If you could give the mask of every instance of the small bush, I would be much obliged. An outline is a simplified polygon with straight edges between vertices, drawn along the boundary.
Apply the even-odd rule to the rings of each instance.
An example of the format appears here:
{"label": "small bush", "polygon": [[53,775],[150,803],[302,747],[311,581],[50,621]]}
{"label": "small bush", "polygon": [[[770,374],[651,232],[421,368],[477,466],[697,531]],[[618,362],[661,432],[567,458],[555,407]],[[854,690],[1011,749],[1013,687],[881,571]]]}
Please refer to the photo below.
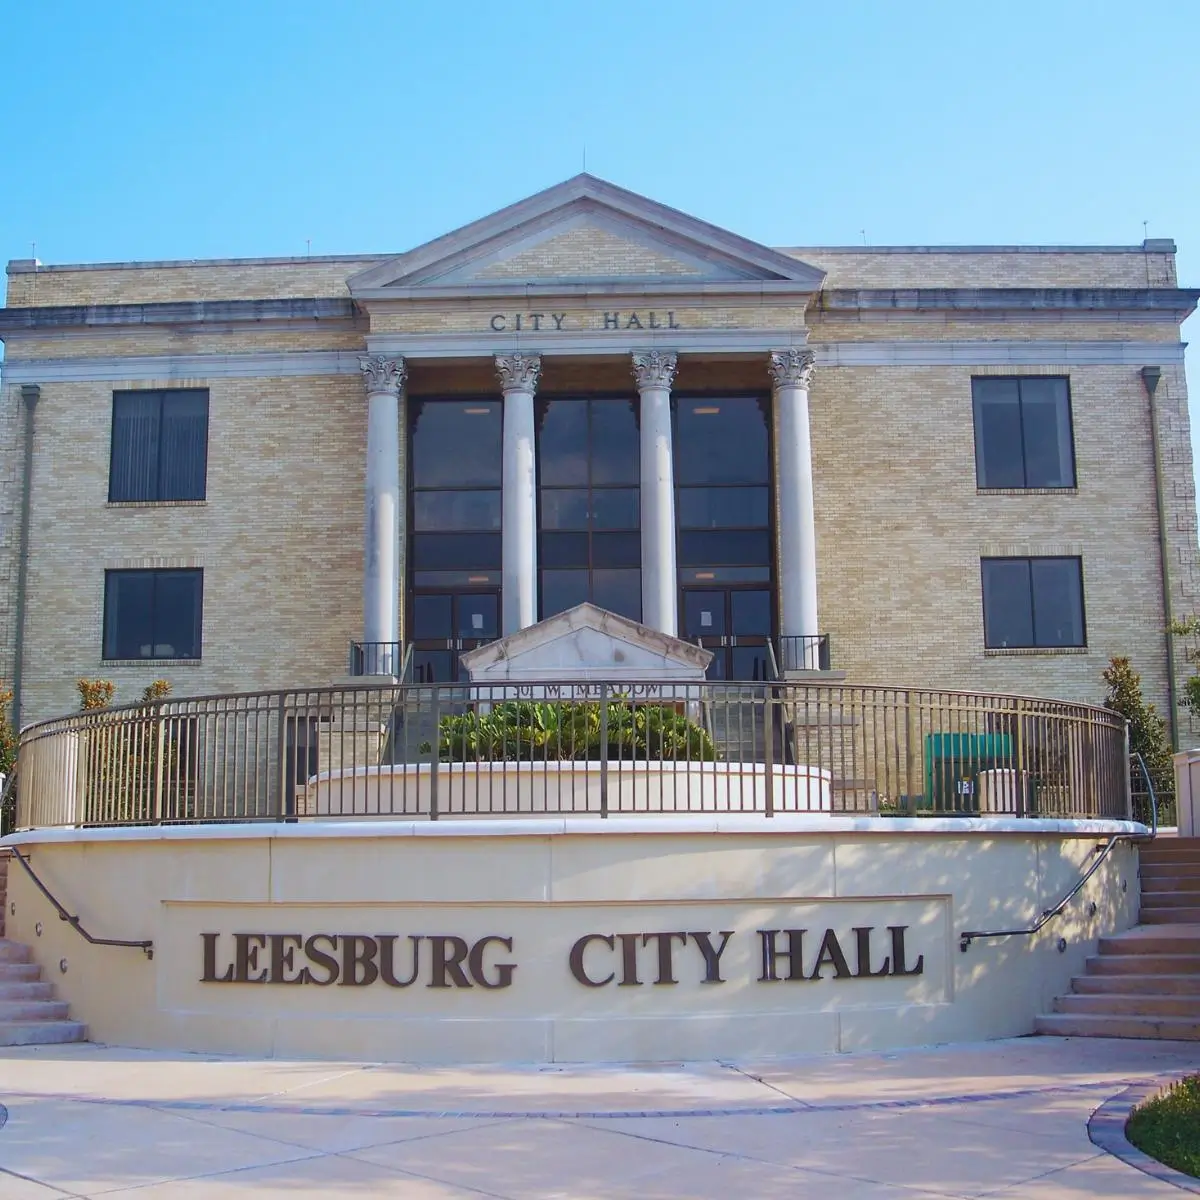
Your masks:
{"label": "small bush", "polygon": [[1129,1140],[1146,1154],[1177,1170],[1200,1178],[1200,1074],[1182,1080],[1159,1097],[1134,1110],[1127,1125],[1126,1133]]}

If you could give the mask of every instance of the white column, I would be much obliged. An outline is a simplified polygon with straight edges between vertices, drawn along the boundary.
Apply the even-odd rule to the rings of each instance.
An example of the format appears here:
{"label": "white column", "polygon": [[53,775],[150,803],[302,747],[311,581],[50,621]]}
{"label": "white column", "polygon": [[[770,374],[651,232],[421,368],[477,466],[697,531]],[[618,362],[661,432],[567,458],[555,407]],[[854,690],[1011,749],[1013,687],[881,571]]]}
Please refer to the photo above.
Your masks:
{"label": "white column", "polygon": [[405,381],[406,369],[404,358],[364,357],[359,359],[368,397],[368,415],[364,539],[363,616],[362,632],[363,642],[384,644],[367,650],[363,671],[367,674],[395,674],[399,667],[391,647],[398,641],[400,504],[399,425],[399,397]]}
{"label": "white column", "polygon": [[678,592],[676,554],[674,489],[670,391],[677,364],[676,353],[654,351],[632,354],[633,370],[640,396],[640,500],[642,565],[642,623],[672,636],[678,633]]}
{"label": "white column", "polygon": [[502,539],[502,603],[503,633],[507,635],[535,623],[537,619],[536,478],[534,399],[541,366],[541,356],[517,354],[496,356],[495,363],[503,394]]}
{"label": "white column", "polygon": [[[813,351],[793,348],[770,353],[769,368],[774,386],[775,405],[778,415],[778,480],[781,618],[781,635],[815,638],[819,631],[817,599],[817,563],[808,392],[815,359]],[[817,643],[810,642],[802,655],[797,651],[785,656],[784,666],[814,669],[819,665]]]}

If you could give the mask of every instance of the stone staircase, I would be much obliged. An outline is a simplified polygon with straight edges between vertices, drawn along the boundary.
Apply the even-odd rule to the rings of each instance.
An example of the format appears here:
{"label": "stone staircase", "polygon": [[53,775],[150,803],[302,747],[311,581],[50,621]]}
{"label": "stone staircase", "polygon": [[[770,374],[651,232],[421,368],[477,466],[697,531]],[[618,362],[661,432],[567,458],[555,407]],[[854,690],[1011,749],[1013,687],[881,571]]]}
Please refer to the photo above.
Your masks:
{"label": "stone staircase", "polygon": [[0,1046],[11,1046],[85,1041],[87,1037],[86,1025],[69,1020],[68,1003],[55,999],[54,984],[42,980],[40,967],[34,960],[32,949],[27,945],[4,938],[4,918],[7,913],[7,875],[9,856],[0,851]]}
{"label": "stone staircase", "polygon": [[1036,1018],[1036,1032],[1061,1036],[1093,1036],[1200,1041],[1200,838],[1162,837],[1140,848],[1142,889],[1141,924],[1123,934],[1100,939],[1097,955],[1088,959],[1085,974],[1072,980],[1072,992],[1056,999],[1054,1013]]}

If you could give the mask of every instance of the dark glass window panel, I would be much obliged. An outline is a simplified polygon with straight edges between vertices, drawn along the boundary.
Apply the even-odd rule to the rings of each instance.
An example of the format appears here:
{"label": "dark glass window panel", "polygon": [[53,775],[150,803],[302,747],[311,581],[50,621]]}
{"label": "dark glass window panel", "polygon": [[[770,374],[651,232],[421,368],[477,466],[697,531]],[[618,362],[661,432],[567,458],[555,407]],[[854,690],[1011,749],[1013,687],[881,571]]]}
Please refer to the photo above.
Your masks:
{"label": "dark glass window panel", "polygon": [[484,571],[501,568],[501,535],[478,533],[417,533],[411,538],[414,570],[442,571],[449,570],[475,570]]}
{"label": "dark glass window panel", "polygon": [[682,529],[701,529],[763,527],[769,524],[769,493],[766,487],[697,488],[691,487],[678,489],[679,524]]}
{"label": "dark glass window panel", "polygon": [[416,491],[413,496],[414,531],[497,530],[501,528],[501,492],[497,490],[475,491]]}
{"label": "dark glass window panel", "polygon": [[1035,646],[1029,559],[983,559],[982,566],[985,646],[989,648],[1009,648],[1030,647]]}
{"label": "dark glass window panel", "polygon": [[208,392],[199,388],[162,391],[114,392],[109,499],[115,501],[201,500],[205,498],[208,430]]}
{"label": "dark glass window panel", "polygon": [[138,571],[110,571],[106,573],[103,654],[105,659],[172,658],[200,658],[201,647],[202,570],[171,571],[142,570]]}
{"label": "dark glass window panel", "polygon": [[592,540],[592,565],[598,568],[627,568],[640,566],[641,556],[641,540],[640,533],[605,533],[593,533]]}
{"label": "dark glass window panel", "polygon": [[542,409],[538,437],[539,479],[543,485],[577,486],[588,481],[588,403],[580,400],[555,400],[545,403]]}
{"label": "dark glass window panel", "polygon": [[771,607],[770,592],[763,590],[735,590],[730,592],[731,632],[735,635],[771,636]]}
{"label": "dark glass window panel", "polygon": [[610,488],[603,488],[592,491],[592,522],[594,530],[638,529],[640,525],[640,493],[638,489]]}
{"label": "dark glass window panel", "polygon": [[502,480],[502,409],[499,401],[467,401],[427,399],[412,401],[411,468],[415,488],[479,488],[500,487]]}
{"label": "dark glass window panel", "polygon": [[1017,380],[1008,378],[973,380],[976,438],[977,486],[988,488],[1025,487],[1019,389]]}
{"label": "dark glass window panel", "polygon": [[684,530],[679,533],[678,554],[679,564],[684,567],[735,565],[770,566],[770,538],[767,530],[707,531]]}
{"label": "dark glass window panel", "polygon": [[1073,487],[1075,482],[1068,388],[1066,379],[1046,377],[1021,379],[1020,386],[1026,487]]}
{"label": "dark glass window panel", "polygon": [[588,572],[584,570],[542,570],[541,575],[541,612],[544,619],[582,603],[588,599]]}
{"label": "dark glass window panel", "polygon": [[1036,645],[1042,647],[1072,647],[1085,645],[1081,563],[1078,558],[1035,558],[1030,561],[1034,636]]}
{"label": "dark glass window panel", "polygon": [[443,638],[449,639],[452,635],[452,596],[445,594],[418,594],[413,596],[413,623],[412,636],[414,640],[436,639]]}
{"label": "dark glass window panel", "polygon": [[765,644],[761,646],[735,646],[728,651],[730,662],[729,667],[731,679],[746,681],[766,681],[769,677],[768,654]]}
{"label": "dark glass window panel", "polygon": [[545,530],[586,530],[588,526],[588,489],[568,489],[546,488],[541,491],[541,527]]}
{"label": "dark glass window panel", "polygon": [[462,639],[496,639],[499,635],[499,597],[493,593],[482,593],[478,594],[460,594],[456,599],[457,617],[457,636]]}
{"label": "dark glass window panel", "polygon": [[769,480],[768,434],[764,411],[756,397],[726,397],[714,399],[681,398],[678,402],[674,443],[676,481],[678,485],[743,484],[766,484]]}
{"label": "dark glass window panel", "polygon": [[597,606],[637,621],[641,621],[641,572],[637,569],[595,569],[592,574],[592,600]]}
{"label": "dark glass window panel", "polygon": [[441,683],[453,681],[454,652],[447,650],[432,650],[415,648],[413,654],[413,677],[415,682],[424,684]]}
{"label": "dark glass window panel", "polygon": [[587,533],[559,533],[544,533],[541,538],[540,557],[541,565],[548,568],[585,567],[589,566],[588,539]]}
{"label": "dark glass window panel", "polygon": [[591,466],[591,481],[594,486],[627,484],[636,485],[640,482],[640,444],[638,427],[633,402],[629,400],[595,400],[590,402],[591,418],[590,450]]}
{"label": "dark glass window panel", "polygon": [[684,635],[688,640],[726,635],[726,591],[713,589],[686,589],[684,593]]}
{"label": "dark glass window panel", "polygon": [[161,424],[159,500],[201,500],[205,498],[209,407],[208,392],[201,389],[164,393]]}

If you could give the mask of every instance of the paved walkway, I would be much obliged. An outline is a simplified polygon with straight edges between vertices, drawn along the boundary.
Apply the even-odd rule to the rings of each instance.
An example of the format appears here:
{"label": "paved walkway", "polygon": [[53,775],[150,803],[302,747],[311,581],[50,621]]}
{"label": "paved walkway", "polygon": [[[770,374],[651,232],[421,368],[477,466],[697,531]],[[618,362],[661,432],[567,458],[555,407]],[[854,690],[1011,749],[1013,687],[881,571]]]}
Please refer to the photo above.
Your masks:
{"label": "paved walkway", "polygon": [[267,1061],[75,1046],[0,1051],[0,1199],[37,1200],[66,1196],[207,1200],[288,1197],[520,1198],[717,1197],[727,1200],[819,1197],[834,1200],[927,1200],[988,1195],[989,1200],[1180,1197],[1186,1194],[1100,1151],[1088,1138],[1087,1120],[1095,1109],[1136,1081],[1200,1069],[1200,1044],[1040,1038],[946,1048],[766,1062],[653,1067],[444,1068]]}

